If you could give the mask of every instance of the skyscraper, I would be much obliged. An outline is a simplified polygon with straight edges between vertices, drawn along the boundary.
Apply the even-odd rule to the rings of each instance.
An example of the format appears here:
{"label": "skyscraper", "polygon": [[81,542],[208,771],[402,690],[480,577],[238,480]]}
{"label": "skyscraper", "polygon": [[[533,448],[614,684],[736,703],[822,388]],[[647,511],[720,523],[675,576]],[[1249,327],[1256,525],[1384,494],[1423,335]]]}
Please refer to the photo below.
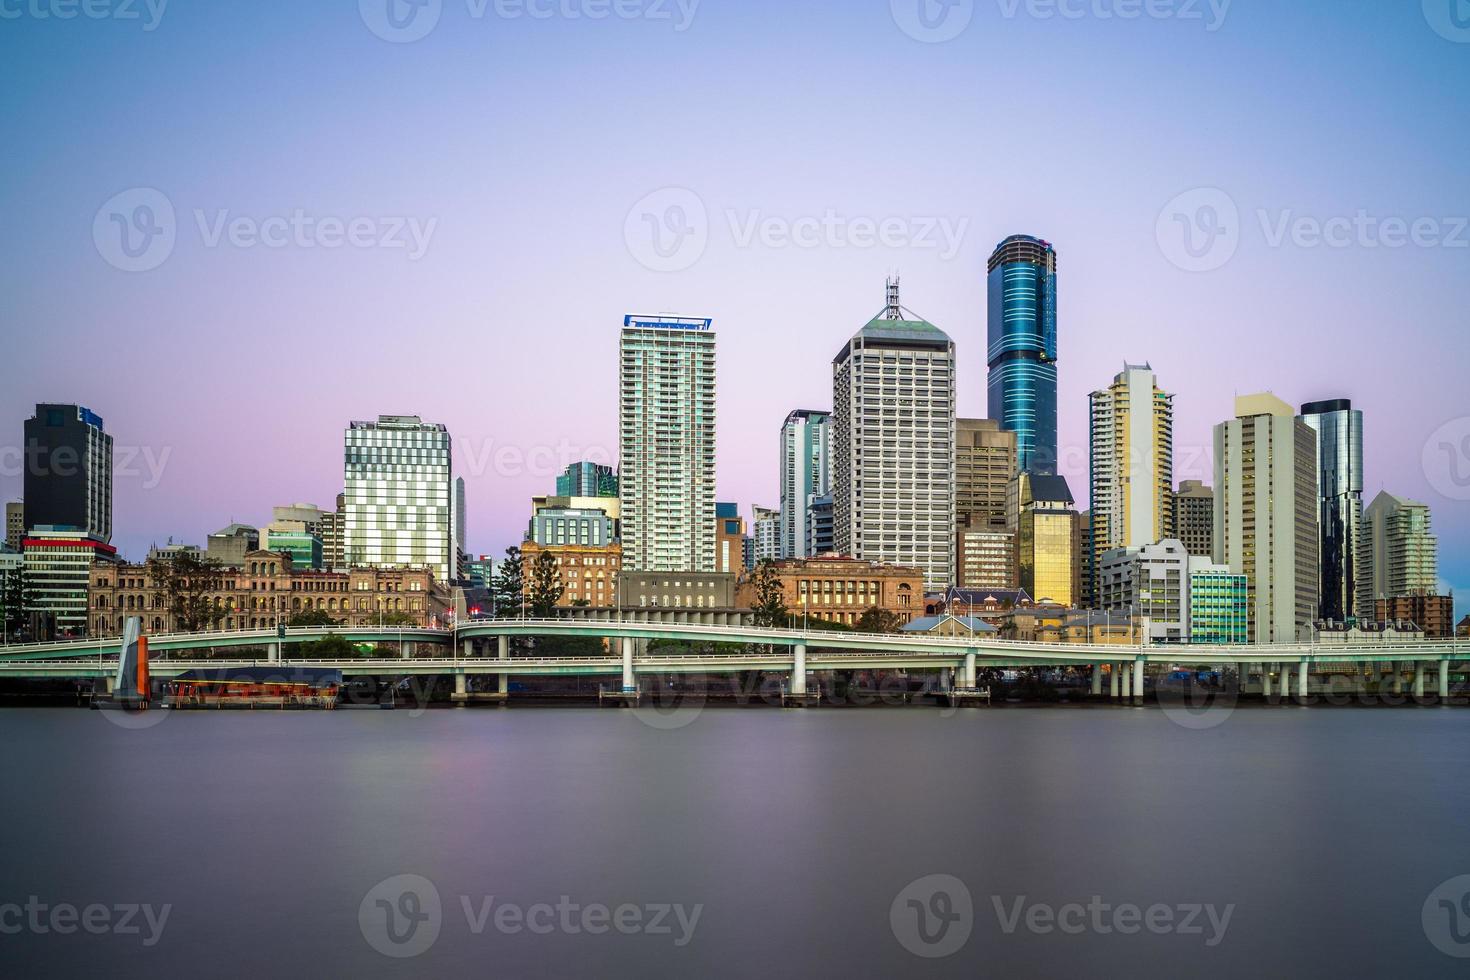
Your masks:
{"label": "skyscraper", "polygon": [[1438,592],[1437,538],[1433,535],[1430,508],[1425,504],[1381,491],[1364,513],[1361,541],[1364,573],[1358,592],[1358,607],[1368,617],[1372,616],[1376,600],[1413,596],[1429,596]]}
{"label": "skyscraper", "polygon": [[780,558],[808,557],[817,553],[809,535],[809,513],[813,500],[830,492],[830,470],[829,449],[831,425],[831,413],[811,410],[795,410],[788,415],[782,426],[780,453]]}
{"label": "skyscraper", "polygon": [[1140,549],[1173,536],[1170,498],[1173,485],[1173,396],[1162,391],[1150,366],[1127,365],[1108,388],[1091,393],[1090,453],[1091,469],[1090,500],[1092,578],[1100,584],[1098,572],[1103,555],[1115,549]]}
{"label": "skyscraper", "polygon": [[954,583],[954,504],[955,372],[953,340],[935,326],[906,312],[900,304],[898,279],[888,281],[885,309],[850,339],[835,358],[832,463],[835,551],[858,559],[915,567],[923,571],[926,589],[941,590]]}
{"label": "skyscraper", "polygon": [[82,406],[67,404],[37,404],[34,417],[24,423],[24,525],[27,529],[43,526],[75,529],[97,540],[109,543],[112,531],[113,438],[105,432],[103,419]]}
{"label": "skyscraper", "polygon": [[466,545],[466,526],[467,516],[465,480],[459,476],[454,482],[453,538],[454,545],[453,562],[453,578],[458,581],[464,578],[469,557]]}
{"label": "skyscraper", "polygon": [[753,545],[753,557],[756,562],[779,559],[780,545],[780,521],[781,515],[779,510],[758,506],[753,506],[753,525],[752,529]]}
{"label": "skyscraper", "polygon": [[1005,525],[1007,487],[1017,468],[1016,451],[1016,434],[1002,429],[999,422],[991,419],[961,419],[956,419],[955,472],[955,505],[957,526],[962,528],[972,524],[1003,529]]}
{"label": "skyscraper", "polygon": [[1036,237],[1017,235],[1000,242],[988,261],[988,416],[999,421],[1004,429],[1017,433],[1017,457],[1019,469],[1045,473],[1054,473],[1057,463],[1057,255],[1052,245]]}
{"label": "skyscraper", "polygon": [[19,501],[6,502],[5,508],[6,520],[6,544],[12,551],[20,552],[25,531],[24,510],[23,502]]}
{"label": "skyscraper", "polygon": [[620,485],[624,567],[633,572],[715,571],[716,336],[710,319],[625,316],[620,339]]}
{"label": "skyscraper", "polygon": [[1370,609],[1355,609],[1358,587],[1359,541],[1362,529],[1364,470],[1362,412],[1353,409],[1348,399],[1308,403],[1302,406],[1301,419],[1316,432],[1318,441],[1318,472],[1319,544],[1321,577],[1318,619],[1344,623],[1352,615],[1372,617]]}
{"label": "skyscraper", "polygon": [[556,497],[615,497],[619,495],[618,476],[612,467],[585,461],[569,464],[564,472],[556,477]]}
{"label": "skyscraper", "polygon": [[1215,506],[1214,562],[1248,578],[1250,589],[1250,638],[1252,643],[1291,643],[1306,638],[1318,606],[1317,451],[1315,432],[1285,403],[1268,393],[1236,398],[1236,417],[1214,428]]}
{"label": "skyscraper", "polygon": [[1082,581],[1080,554],[1080,516],[1075,509],[1073,497],[1064,477],[1029,473],[1022,470],[1013,480],[1010,492],[1012,525],[1015,530],[1020,584],[1036,601],[1071,606],[1080,601]]}
{"label": "skyscraper", "polygon": [[380,416],[376,422],[352,422],[345,433],[344,491],[346,510],[345,533],[346,562],[352,567],[390,566],[429,568],[439,582],[449,581],[454,571],[453,500],[450,435],[444,425],[424,423],[418,416]]}
{"label": "skyscraper", "polygon": [[1194,480],[1184,480],[1171,496],[1173,533],[1185,546],[1191,556],[1211,557],[1213,553],[1214,492],[1212,488]]}

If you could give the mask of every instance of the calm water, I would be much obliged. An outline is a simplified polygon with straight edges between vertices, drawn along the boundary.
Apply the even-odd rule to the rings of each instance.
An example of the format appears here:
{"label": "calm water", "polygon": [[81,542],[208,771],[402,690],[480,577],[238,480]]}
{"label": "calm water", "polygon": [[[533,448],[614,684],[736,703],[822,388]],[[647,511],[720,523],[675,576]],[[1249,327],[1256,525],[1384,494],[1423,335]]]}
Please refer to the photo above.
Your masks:
{"label": "calm water", "polygon": [[[0,975],[7,976],[899,976],[1464,976],[1470,960],[1449,958],[1432,945],[1421,915],[1436,887],[1470,871],[1470,783],[1464,772],[1470,710],[1249,709],[1210,731],[1184,730],[1156,709],[794,711],[710,709],[677,731],[655,729],[628,711],[576,709],[172,714],[150,729],[124,730],[96,711],[3,709],[0,903],[93,906],[98,935],[32,929],[0,936]],[[1155,911],[1158,932],[1123,933],[1129,904]],[[137,934],[113,932],[128,905],[148,906],[160,926],[136,912]],[[1048,927],[1047,911],[1092,902],[1108,910],[1059,912],[1076,934]],[[948,958],[919,958],[904,943],[930,953],[958,944]],[[1434,906],[1453,950],[1451,910]],[[606,922],[622,905],[626,935]],[[23,911],[0,912],[0,926],[15,926]]]}

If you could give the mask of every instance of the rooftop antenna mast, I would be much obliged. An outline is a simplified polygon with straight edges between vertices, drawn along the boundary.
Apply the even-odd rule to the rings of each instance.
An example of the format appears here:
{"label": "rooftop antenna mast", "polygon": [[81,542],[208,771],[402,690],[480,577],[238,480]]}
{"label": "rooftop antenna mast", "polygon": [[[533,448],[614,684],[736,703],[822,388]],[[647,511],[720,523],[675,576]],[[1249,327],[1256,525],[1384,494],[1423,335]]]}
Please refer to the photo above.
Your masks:
{"label": "rooftop antenna mast", "polygon": [[886,304],[883,318],[890,320],[903,320],[903,315],[900,304],[900,277],[895,275],[886,279]]}

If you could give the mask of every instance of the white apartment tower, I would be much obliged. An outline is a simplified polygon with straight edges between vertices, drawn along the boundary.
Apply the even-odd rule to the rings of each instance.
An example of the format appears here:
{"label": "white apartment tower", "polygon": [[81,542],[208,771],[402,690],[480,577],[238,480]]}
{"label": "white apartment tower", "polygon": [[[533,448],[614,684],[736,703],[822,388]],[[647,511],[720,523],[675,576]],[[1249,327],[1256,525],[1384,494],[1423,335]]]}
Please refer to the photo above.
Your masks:
{"label": "white apartment tower", "polygon": [[884,310],[853,336],[834,359],[834,407],[831,440],[835,551],[858,559],[916,567],[923,572],[926,590],[941,591],[954,582],[955,532],[954,450],[955,442],[955,344],[944,332],[900,307],[898,280],[889,280]]}
{"label": "white apartment tower", "polygon": [[813,499],[829,493],[831,415],[826,411],[796,410],[789,414],[782,426],[780,452],[780,504],[779,553],[782,558],[809,557],[817,553],[810,536],[810,510]]}
{"label": "white apartment tower", "polygon": [[344,496],[346,564],[351,567],[428,567],[439,582],[448,581],[453,570],[455,549],[453,538],[453,489],[450,436],[445,425],[424,423],[418,416],[380,416],[376,422],[352,422],[345,434]]}
{"label": "white apartment tower", "polygon": [[1108,388],[1091,393],[1090,450],[1091,469],[1090,502],[1093,568],[1100,568],[1102,556],[1113,549],[1138,549],[1172,537],[1173,437],[1173,396],[1162,391],[1150,366],[1127,365]]}
{"label": "white apartment tower", "polygon": [[1214,428],[1215,502],[1214,562],[1249,580],[1249,636],[1251,643],[1288,643],[1310,638],[1310,625],[1316,616],[1319,590],[1318,550],[1317,445],[1314,429],[1296,416],[1293,408],[1269,393],[1236,398],[1236,417]]}
{"label": "white apartment tower", "polygon": [[620,343],[620,487],[624,567],[631,572],[714,572],[716,565],[715,521],[716,443],[716,337],[710,320],[631,315],[624,318]]}

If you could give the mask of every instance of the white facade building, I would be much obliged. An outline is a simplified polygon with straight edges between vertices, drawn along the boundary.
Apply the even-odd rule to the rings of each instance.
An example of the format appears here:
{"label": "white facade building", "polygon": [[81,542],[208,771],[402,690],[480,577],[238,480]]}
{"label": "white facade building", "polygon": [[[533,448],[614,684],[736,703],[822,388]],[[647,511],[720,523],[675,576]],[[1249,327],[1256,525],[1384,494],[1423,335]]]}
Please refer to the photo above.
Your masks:
{"label": "white facade building", "polygon": [[780,537],[779,558],[809,557],[817,553],[810,535],[810,511],[813,500],[830,493],[830,412],[798,410],[790,413],[782,425],[780,453]]}
{"label": "white facade building", "polygon": [[430,569],[438,582],[449,581],[453,563],[451,441],[446,426],[424,423],[418,416],[380,416],[376,422],[352,422],[345,434],[344,498],[346,564],[351,567],[401,567]]}

